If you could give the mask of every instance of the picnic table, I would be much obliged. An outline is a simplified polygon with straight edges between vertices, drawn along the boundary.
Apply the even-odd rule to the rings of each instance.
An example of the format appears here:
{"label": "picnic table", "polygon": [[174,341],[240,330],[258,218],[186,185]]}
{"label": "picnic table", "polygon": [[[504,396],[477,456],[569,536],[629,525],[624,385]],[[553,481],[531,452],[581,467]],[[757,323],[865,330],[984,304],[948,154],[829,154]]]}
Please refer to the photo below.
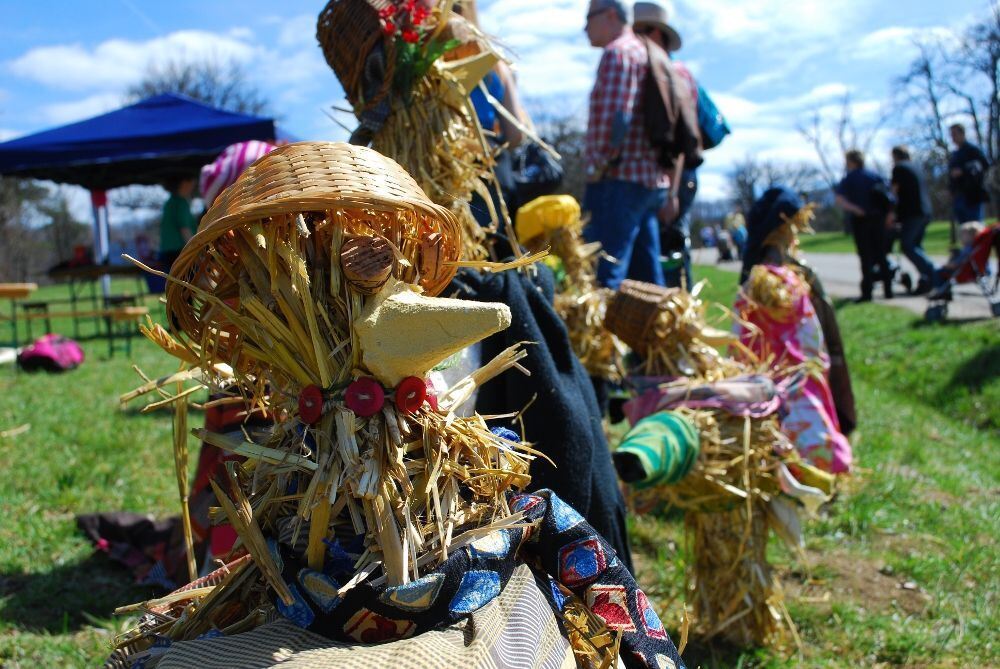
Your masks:
{"label": "picnic table", "polygon": [[22,300],[30,296],[39,287],[34,283],[0,283],[0,299],[5,299],[10,301],[11,309],[11,318],[10,316],[12,346],[16,349],[18,345],[17,326],[17,311],[18,305],[17,300]]}
{"label": "picnic table", "polygon": [[[73,319],[74,337],[79,337],[79,324],[80,320],[93,319],[100,326],[101,321],[105,324],[110,356],[115,352],[115,337],[125,338],[125,349],[129,354],[131,350],[131,339],[135,329],[135,322],[148,313],[148,308],[141,304],[143,296],[142,270],[129,266],[92,265],[51,270],[48,275],[54,280],[69,283],[70,298],[66,300],[47,300],[31,301],[25,300],[38,288],[36,284],[0,284],[0,299],[10,299],[11,309],[9,317],[0,316],[0,320],[9,320],[12,345],[15,349],[20,345],[18,326],[19,319],[25,321],[28,340],[32,339],[31,323],[36,320],[44,320],[47,333],[52,331],[51,319],[56,318]],[[134,276],[138,286],[137,295],[112,295],[99,302],[96,287],[98,281],[105,276]],[[68,304],[70,308],[65,311],[52,310],[53,305]],[[84,294],[88,286],[91,288],[89,300]]]}

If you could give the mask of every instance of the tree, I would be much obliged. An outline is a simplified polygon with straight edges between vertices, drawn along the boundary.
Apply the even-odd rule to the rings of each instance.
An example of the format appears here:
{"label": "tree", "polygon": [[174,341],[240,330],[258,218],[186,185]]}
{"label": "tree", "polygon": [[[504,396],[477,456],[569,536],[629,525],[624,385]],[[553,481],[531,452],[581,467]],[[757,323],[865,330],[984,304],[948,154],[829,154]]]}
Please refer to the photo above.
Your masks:
{"label": "tree", "polygon": [[249,79],[246,69],[235,60],[222,62],[213,59],[195,60],[173,59],[149,64],[142,80],[127,90],[127,99],[134,101],[164,93],[180,94],[213,106],[230,111],[254,115],[265,113],[269,106],[266,99]]}
{"label": "tree", "polygon": [[[929,178],[936,179],[946,166],[950,149],[947,129],[952,123],[961,122],[968,127],[970,139],[980,145],[993,165],[1000,161],[1000,30],[1000,1],[991,5],[988,15],[970,27],[964,35],[922,39],[915,42],[918,52],[907,73],[897,81],[896,104],[900,116],[909,121],[911,142],[926,161]],[[988,187],[995,203],[1000,201],[1000,170],[994,168]],[[936,200],[948,199],[946,192],[932,194]]]}
{"label": "tree", "polygon": [[843,173],[843,158],[847,151],[857,149],[869,153],[886,119],[883,114],[874,124],[861,124],[855,117],[850,94],[846,93],[842,98],[839,115],[835,118],[829,119],[824,117],[821,109],[817,108],[813,110],[808,120],[797,125],[798,132],[815,150],[821,166],[821,173],[828,187],[833,190],[839,182]]}
{"label": "tree", "polygon": [[586,175],[585,146],[586,131],[583,123],[573,116],[546,111],[543,101],[528,101],[528,103],[538,134],[561,155],[564,176],[560,192],[573,195],[578,201],[582,201],[587,179]]}
{"label": "tree", "polygon": [[54,258],[56,262],[71,258],[75,247],[89,243],[91,232],[89,226],[75,219],[70,210],[68,201],[64,194],[60,193],[49,198],[37,206],[41,217],[49,219],[48,223],[42,226],[41,230],[47,238],[49,248],[55,253]]}
{"label": "tree", "polygon": [[0,177],[0,238],[3,242],[0,246],[0,281],[25,282],[37,269],[38,255],[41,245],[27,221],[30,210],[44,200],[48,194],[47,190],[36,182],[31,180]]}

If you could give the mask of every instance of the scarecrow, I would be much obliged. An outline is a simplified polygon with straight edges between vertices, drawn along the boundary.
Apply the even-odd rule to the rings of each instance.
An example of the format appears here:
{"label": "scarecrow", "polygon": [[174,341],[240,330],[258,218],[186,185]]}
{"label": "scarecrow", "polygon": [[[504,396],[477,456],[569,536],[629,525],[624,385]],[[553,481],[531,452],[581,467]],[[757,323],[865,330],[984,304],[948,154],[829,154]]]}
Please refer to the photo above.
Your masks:
{"label": "scarecrow", "polygon": [[[227,463],[225,478],[211,482],[221,505],[211,515],[232,524],[240,537],[225,567],[176,593],[123,610],[142,613],[139,626],[120,639],[111,667],[369,666],[403,662],[423,666],[560,666],[574,655],[579,666],[612,666],[619,657],[629,667],[683,667],[650,603],[610,547],[577,512],[548,490],[524,495],[529,462],[541,455],[513,432],[488,428],[483,418],[452,413],[476,388],[524,359],[518,347],[509,349],[443,393],[431,390],[428,374],[470,344],[511,324],[506,305],[436,298],[457,271],[461,228],[452,212],[431,202],[399,165],[369,149],[344,144],[300,143],[278,148],[249,168],[216,202],[168,276],[167,307],[177,338],[156,326],[147,335],[188,365],[201,384],[225,388],[276,419],[273,429],[257,438],[196,431],[200,438],[247,460]],[[185,393],[176,393],[179,416]]]}
{"label": "scarecrow", "polygon": [[741,339],[760,359],[771,360],[774,374],[781,379],[783,371],[803,366],[809,369],[802,382],[792,387],[786,401],[782,427],[805,458],[830,472],[840,474],[849,471],[853,457],[848,437],[856,425],[854,397],[836,315],[817,276],[798,256],[798,235],[803,232],[811,232],[810,223],[814,216],[814,205],[805,205],[796,193],[786,188],[775,188],[766,192],[751,210],[748,225],[748,242],[741,278],[742,290],[735,306]]}
{"label": "scarecrow", "polygon": [[[781,585],[769,566],[766,550],[772,530],[796,549],[801,545],[799,504],[812,512],[828,497],[830,480],[801,460],[781,430],[778,414],[788,387],[774,382],[763,365],[750,363],[754,356],[734,336],[706,325],[704,303],[698,298],[702,283],[690,293],[626,280],[609,305],[606,323],[641,359],[627,380],[636,394],[623,408],[633,427],[615,451],[615,464],[622,479],[636,488],[635,502],[646,509],[662,501],[683,510],[692,559],[687,575],[687,601],[693,608],[697,633],[707,639],[718,637],[741,646],[780,645],[794,626],[784,606]],[[727,345],[743,351],[737,359],[719,353]]]}
{"label": "scarecrow", "polygon": [[520,208],[516,215],[516,231],[518,238],[530,252],[546,249],[550,252],[545,261],[553,271],[558,287],[555,303],[556,310],[566,323],[573,349],[596,384],[621,383],[623,370],[624,344],[603,327],[607,303],[614,291],[598,287],[596,279],[596,266],[601,250],[599,244],[583,242],[582,224],[580,204],[570,195],[552,195],[538,198]]}
{"label": "scarecrow", "polygon": [[[475,193],[490,207],[500,189],[493,174],[494,156],[468,96],[500,57],[490,40],[469,21],[452,11],[453,2],[369,0],[331,0],[320,15],[316,33],[328,63],[337,75],[359,122],[350,142],[368,145],[397,161],[413,175],[432,201],[452,211],[460,222],[464,240],[461,251],[465,265],[445,293],[472,302],[503,302],[513,311],[513,326],[483,341],[471,354],[487,361],[518,342],[533,342],[522,365],[532,373],[528,378],[505,376],[477,393],[474,406],[480,414],[494,416],[517,412],[517,420],[504,427],[518,427],[548,455],[531,463],[532,487],[551,488],[580,513],[615,547],[620,559],[630,567],[624,500],[618,487],[602,423],[602,413],[588,374],[573,353],[567,329],[554,306],[555,282],[546,266],[522,271],[496,271],[504,267],[521,268],[543,254],[525,255],[518,242],[502,196],[491,214],[493,224],[484,228],[477,223],[468,205]],[[521,129],[539,143],[529,129]],[[507,113],[498,103],[497,113]]]}

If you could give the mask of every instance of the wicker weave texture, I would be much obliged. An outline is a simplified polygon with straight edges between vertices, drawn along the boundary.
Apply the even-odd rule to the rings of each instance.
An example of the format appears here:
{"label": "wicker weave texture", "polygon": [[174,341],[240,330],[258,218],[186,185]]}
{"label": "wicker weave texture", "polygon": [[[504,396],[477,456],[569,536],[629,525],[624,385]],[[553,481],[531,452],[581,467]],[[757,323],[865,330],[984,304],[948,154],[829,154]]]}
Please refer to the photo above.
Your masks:
{"label": "wicker weave texture", "polygon": [[630,280],[626,280],[621,285],[618,292],[614,296],[608,306],[604,326],[635,351],[645,351],[657,341],[655,323],[667,302],[678,293],[679,289],[662,287],[652,284]]}
{"label": "wicker weave texture", "polygon": [[[234,184],[222,192],[206,215],[198,233],[187,243],[171,270],[172,276],[215,294],[237,295],[238,291],[231,285],[236,278],[232,266],[240,264],[238,247],[234,245],[231,231],[258,225],[288,226],[290,217],[305,213],[310,220],[327,219],[340,226],[356,223],[372,233],[389,239],[413,267],[421,266],[420,241],[438,233],[442,239],[441,254],[436,263],[442,270],[416,280],[428,294],[437,295],[450,281],[457,269],[451,264],[459,260],[462,245],[460,225],[452,212],[430,201],[414,180],[395,162],[371,149],[342,143],[306,142],[279,147],[250,166]],[[172,282],[167,287],[167,308],[175,325],[192,336],[201,334],[206,316],[194,306],[201,303],[186,286]],[[373,217],[383,222],[373,228]],[[412,275],[398,277],[410,281]]]}
{"label": "wicker weave texture", "polygon": [[[327,62],[334,71],[344,88],[347,97],[355,109],[372,107],[378,103],[388,94],[393,81],[395,57],[391,40],[384,40],[378,15],[378,11],[393,4],[390,0],[331,0],[320,13],[317,24],[317,37]],[[379,42],[383,43],[386,70],[383,83],[376,95],[369,100],[362,100],[363,93],[361,86],[363,73],[368,55]]]}

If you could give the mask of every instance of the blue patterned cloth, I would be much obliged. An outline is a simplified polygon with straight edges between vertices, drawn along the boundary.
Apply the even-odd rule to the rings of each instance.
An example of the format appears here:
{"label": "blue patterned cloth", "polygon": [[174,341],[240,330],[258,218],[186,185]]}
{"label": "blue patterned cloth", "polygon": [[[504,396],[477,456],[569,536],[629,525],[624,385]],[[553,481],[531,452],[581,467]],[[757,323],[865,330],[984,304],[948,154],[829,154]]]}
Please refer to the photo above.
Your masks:
{"label": "blue patterned cloth", "polygon": [[324,572],[311,571],[288,546],[271,544],[296,601],[287,607],[274,597],[279,612],[300,626],[335,640],[367,644],[394,641],[460,621],[493,601],[501,592],[520,563],[530,565],[557,615],[565,604],[556,582],[574,593],[614,631],[622,633],[621,658],[628,668],[685,667],[655,611],[611,546],[577,512],[548,489],[531,494],[510,495],[508,502],[513,512],[524,512],[526,527],[498,530],[453,553],[437,570],[412,583],[395,587],[361,584],[339,598],[334,594],[351,574],[335,572],[346,564],[338,544],[332,545]]}

